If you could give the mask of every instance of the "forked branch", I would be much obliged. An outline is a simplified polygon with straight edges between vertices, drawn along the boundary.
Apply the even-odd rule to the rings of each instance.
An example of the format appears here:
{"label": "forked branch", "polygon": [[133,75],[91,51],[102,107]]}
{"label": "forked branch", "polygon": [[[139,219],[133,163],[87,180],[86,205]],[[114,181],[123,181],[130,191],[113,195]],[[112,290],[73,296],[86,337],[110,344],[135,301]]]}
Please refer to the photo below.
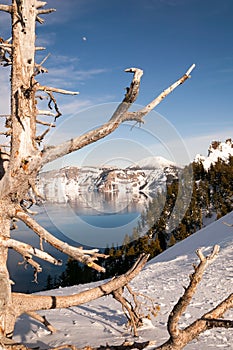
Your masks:
{"label": "forked branch", "polygon": [[58,239],[51,234],[45,229],[41,226],[31,217],[27,214],[21,210],[17,210],[15,217],[19,219],[23,222],[39,236],[43,240],[44,240],[58,250],[64,253],[78,261],[100,272],[105,272],[105,269],[94,262],[100,257],[103,258],[107,258],[108,256],[104,254],[100,254],[97,249],[85,250],[84,249],[72,246]]}
{"label": "forked branch", "polygon": [[61,265],[62,261],[56,259],[49,254],[34,247],[26,243],[21,242],[13,239],[2,237],[0,237],[0,246],[8,247],[13,249],[20,254],[25,258],[30,258],[31,260],[32,256],[34,256],[55,265]]}
{"label": "forked branch", "polygon": [[[206,330],[218,327],[229,328],[233,328],[233,320],[229,320],[223,319],[225,312],[233,307],[233,294],[231,294],[214,308],[195,321],[190,325],[183,329],[179,329],[178,324],[181,316],[189,305],[198,285],[202,278],[206,268],[216,257],[219,251],[219,246],[216,245],[210,255],[206,257],[203,254],[200,249],[196,253],[200,260],[199,264],[194,268],[194,272],[190,277],[190,282],[184,293],[170,313],[167,326],[170,337],[164,344],[155,347],[153,346],[153,350],[181,350],[190,342]],[[91,350],[125,350],[130,349],[129,344],[123,343],[122,345],[114,346],[102,346],[95,348],[88,348]],[[133,343],[132,345],[134,349],[138,349],[140,350],[145,348],[149,345],[154,345],[156,341],[152,341],[147,343]]]}
{"label": "forked branch", "polygon": [[143,118],[150,112],[159,104],[163,101],[162,100],[172,92],[180,85],[184,83],[187,79],[191,77],[190,74],[195,67],[194,63],[186,72],[183,76],[166,89],[157,97],[148,104],[143,108],[137,111],[133,112],[128,112],[126,116],[126,120],[131,121],[129,120],[143,121]]}
{"label": "forked branch", "polygon": [[89,289],[79,293],[66,296],[60,296],[36,295],[30,294],[32,295],[17,293],[12,293],[13,301],[17,308],[17,314],[19,315],[26,312],[26,313],[39,310],[46,310],[58,308],[65,308],[73,306],[77,306],[110,294],[115,290],[122,288],[130,282],[139,273],[146,263],[148,259],[149,255],[142,254],[130,270],[126,272],[126,273],[115,278],[94,288]]}
{"label": "forked branch", "polygon": [[216,245],[212,253],[207,257],[205,257],[199,248],[196,253],[200,260],[200,262],[198,266],[193,269],[195,269],[192,275],[190,275],[190,282],[184,293],[175,306],[169,316],[168,323],[168,331],[172,339],[175,340],[180,335],[180,331],[178,327],[178,323],[182,315],[185,311],[191,300],[195,292],[197,287],[203,276],[205,270],[209,263],[211,263],[219,252],[219,246]]}
{"label": "forked branch", "polygon": [[210,255],[205,257],[200,249],[196,253],[201,263],[194,267],[194,271],[190,278],[190,282],[183,295],[174,307],[169,316],[168,323],[168,330],[170,337],[167,342],[155,349],[162,350],[175,349],[179,350],[184,348],[188,343],[194,339],[200,334],[208,329],[216,327],[224,327],[226,328],[233,327],[233,322],[228,320],[221,320],[221,322],[217,322],[217,319],[222,317],[227,310],[233,307],[233,293],[229,296],[216,307],[195,321],[184,329],[179,329],[178,324],[181,316],[189,305],[198,285],[201,280],[208,265],[214,261],[219,251],[219,247],[217,244]]}
{"label": "forked branch", "polygon": [[107,122],[98,128],[82,135],[67,141],[57,146],[45,148],[43,152],[42,162],[42,166],[52,161],[65,155],[78,150],[103,138],[112,133],[116,129],[118,128],[120,124],[126,121],[130,121],[143,122],[143,117],[147,114],[154,108],[170,93],[177,87],[189,78],[190,72],[194,69],[195,65],[192,65],[186,73],[179,79],[155,99],[144,108],[142,110],[134,112],[127,112],[131,106],[135,101],[137,97],[139,92],[140,82],[143,72],[141,69],[136,68],[132,68],[126,69],[126,72],[130,72],[134,74],[130,87],[128,88],[125,96],[123,100],[117,108],[108,122]]}

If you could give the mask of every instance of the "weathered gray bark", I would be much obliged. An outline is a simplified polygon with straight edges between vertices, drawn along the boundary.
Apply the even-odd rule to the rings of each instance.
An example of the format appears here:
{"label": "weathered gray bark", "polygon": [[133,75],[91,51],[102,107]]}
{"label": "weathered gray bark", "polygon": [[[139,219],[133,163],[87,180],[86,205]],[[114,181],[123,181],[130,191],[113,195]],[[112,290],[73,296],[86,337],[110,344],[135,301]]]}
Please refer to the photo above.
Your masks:
{"label": "weathered gray bark", "polygon": [[112,294],[116,290],[125,286],[139,273],[145,264],[148,258],[148,255],[142,255],[128,272],[107,282],[103,283],[99,286],[79,293],[66,296],[46,296],[32,295],[17,293],[12,293],[13,302],[17,310],[18,315],[28,312],[32,311],[43,310],[47,310],[57,308],[67,308],[76,305],[80,305],[107,295]]}
{"label": "weathered gray bark", "polygon": [[[8,12],[11,16],[12,40],[0,40],[0,57],[6,66],[11,66],[11,115],[6,117],[6,130],[5,135],[10,138],[10,151],[1,150],[0,155],[0,281],[0,341],[6,337],[11,337],[16,317],[23,312],[29,312],[35,316],[32,312],[54,306],[61,307],[78,304],[102,295],[122,287],[141,269],[137,267],[126,276],[110,282],[97,290],[86,292],[85,297],[81,294],[75,297],[56,298],[56,304],[53,297],[34,297],[22,294],[11,294],[11,283],[6,264],[8,248],[12,248],[19,252],[39,273],[41,269],[39,264],[33,260],[33,256],[37,256],[52,263],[60,263],[41,249],[35,250],[24,243],[15,241],[10,238],[10,231],[11,221],[16,218],[27,224],[34,232],[40,236],[41,240],[46,239],[51,245],[93,268],[99,271],[103,271],[102,267],[97,264],[96,260],[103,255],[94,250],[84,250],[70,246],[54,237],[33,219],[24,204],[24,200],[29,198],[29,189],[38,197],[35,183],[37,176],[43,165],[67,154],[73,152],[110,134],[122,123],[128,120],[141,122],[143,117],[165,97],[188,78],[193,66],[179,79],[142,110],[137,112],[128,112],[129,108],[135,101],[138,95],[142,70],[135,68],[130,68],[125,71],[134,74],[131,83],[122,102],[118,107],[109,121],[97,129],[55,147],[44,147],[42,151],[40,147],[46,134],[55,123],[56,119],[61,115],[55,98],[54,93],[70,94],[74,95],[78,93],[48,86],[41,86],[36,80],[36,76],[42,72],[47,71],[42,65],[46,61],[46,57],[39,65],[35,61],[35,50],[44,49],[35,47],[35,22],[44,23],[40,16],[54,11],[54,9],[44,9],[46,2],[35,0],[12,0],[11,6],[0,4],[0,11]],[[36,94],[39,91],[49,97],[49,107],[53,106],[53,111],[37,111]],[[37,116],[43,114],[55,117],[54,123],[47,123],[37,120]],[[37,123],[50,127],[41,135],[37,134]]]}
{"label": "weathered gray bark", "polygon": [[119,346],[102,346],[95,348],[91,348],[91,350],[114,350],[143,349],[149,346],[154,350],[182,350],[188,343],[197,338],[200,334],[209,329],[212,329],[218,327],[229,328],[233,328],[233,320],[227,320],[223,318],[226,311],[233,307],[233,294],[231,294],[214,308],[195,321],[184,329],[180,329],[178,324],[181,317],[190,303],[198,285],[199,284],[208,265],[213,262],[219,250],[219,246],[215,246],[212,253],[209,256],[205,257],[200,250],[196,252],[200,260],[199,264],[194,267],[194,271],[190,278],[190,282],[183,294],[173,308],[169,316],[167,326],[168,332],[170,336],[166,342],[158,346],[154,345],[159,342],[159,339],[155,339],[151,341],[141,343],[133,342],[134,343],[126,342]]}

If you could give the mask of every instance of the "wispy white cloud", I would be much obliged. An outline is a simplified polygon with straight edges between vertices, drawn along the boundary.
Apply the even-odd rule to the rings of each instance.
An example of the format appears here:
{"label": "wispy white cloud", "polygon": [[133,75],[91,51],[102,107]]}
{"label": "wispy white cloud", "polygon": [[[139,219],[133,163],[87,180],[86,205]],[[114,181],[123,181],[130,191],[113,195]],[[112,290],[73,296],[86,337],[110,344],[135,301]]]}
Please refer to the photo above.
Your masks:
{"label": "wispy white cloud", "polygon": [[68,103],[66,103],[64,99],[61,105],[62,113],[65,114],[74,114],[78,113],[84,109],[88,108],[89,107],[98,106],[101,104],[110,103],[114,100],[114,96],[112,95],[99,95],[89,99],[82,99],[81,96],[73,97],[74,100]]}
{"label": "wispy white cloud", "polygon": [[85,100],[79,99],[79,95],[78,97],[73,97],[73,101],[68,103],[62,103],[60,108],[63,114],[75,114],[86,108],[90,107],[93,103],[94,102],[88,99]]}
{"label": "wispy white cloud", "polygon": [[[48,68],[48,74],[37,77],[43,84],[52,85],[62,88],[68,88],[66,89],[73,88],[78,85],[76,83],[82,84],[86,81],[94,77],[105,73],[109,71],[108,69],[104,68],[96,68],[85,70],[79,70],[76,65],[78,61],[78,58],[71,57],[67,56],[57,56],[52,59],[52,66],[51,63],[45,66]],[[46,77],[46,84],[44,82]],[[77,89],[75,88],[75,92]]]}
{"label": "wispy white cloud", "polygon": [[38,36],[36,38],[36,46],[38,46],[48,48],[55,43],[56,37],[57,34],[54,32],[46,32],[46,35],[40,35],[40,34],[37,30]]}
{"label": "wispy white cloud", "polygon": [[219,73],[232,74],[233,72],[233,68],[231,67],[227,68],[224,68],[219,70]]}
{"label": "wispy white cloud", "polygon": [[49,15],[46,15],[42,17],[46,20],[46,25],[53,25],[53,24],[69,22],[72,18],[76,17],[76,20],[83,16],[92,6],[93,1],[95,0],[89,0],[88,3],[84,0],[75,1],[71,0],[61,1],[54,0],[50,0],[48,6],[47,4],[46,8],[55,8],[56,12]]}

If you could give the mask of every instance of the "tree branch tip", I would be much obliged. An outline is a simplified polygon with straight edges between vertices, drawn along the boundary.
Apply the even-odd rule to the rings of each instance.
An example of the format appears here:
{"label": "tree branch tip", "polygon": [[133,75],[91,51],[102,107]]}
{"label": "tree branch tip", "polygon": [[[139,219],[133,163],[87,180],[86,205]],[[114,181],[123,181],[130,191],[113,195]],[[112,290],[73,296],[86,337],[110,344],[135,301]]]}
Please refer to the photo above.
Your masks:
{"label": "tree branch tip", "polygon": [[221,223],[225,225],[227,225],[225,226],[232,227],[233,225],[233,224],[230,224],[224,221],[224,222]]}
{"label": "tree branch tip", "polygon": [[208,258],[211,259],[212,259],[218,254],[220,250],[220,246],[216,244],[214,247],[212,252]]}
{"label": "tree branch tip", "polygon": [[143,74],[143,70],[139,68],[132,67],[130,68],[125,69],[125,72],[129,72],[134,74],[136,79],[139,80],[140,80],[140,79]]}
{"label": "tree branch tip", "polygon": [[205,261],[206,258],[205,258],[204,254],[203,254],[201,249],[203,248],[198,248],[195,253],[196,253],[196,254],[200,260],[201,261]]}
{"label": "tree branch tip", "polygon": [[0,11],[9,12],[7,13],[12,13],[12,5],[0,4]]}
{"label": "tree branch tip", "polygon": [[186,76],[191,77],[190,74],[192,71],[196,66],[197,65],[193,64],[192,65],[187,71],[185,74]]}
{"label": "tree branch tip", "polygon": [[138,71],[143,72],[143,70],[139,68],[133,67],[129,67],[131,68],[127,68],[126,67],[125,72],[130,72],[134,73]]}
{"label": "tree branch tip", "polygon": [[36,7],[37,9],[43,7],[47,5],[47,2],[43,1],[37,1]]}
{"label": "tree branch tip", "polygon": [[43,24],[45,22],[44,18],[43,20],[40,16],[37,16],[36,19],[37,22],[41,24]]}
{"label": "tree branch tip", "polygon": [[36,12],[40,15],[41,14],[48,14],[54,12],[56,12],[56,9],[54,8],[49,8],[51,9],[45,9],[39,10]]}
{"label": "tree branch tip", "polygon": [[35,50],[38,51],[46,50],[46,48],[44,47],[35,47]]}

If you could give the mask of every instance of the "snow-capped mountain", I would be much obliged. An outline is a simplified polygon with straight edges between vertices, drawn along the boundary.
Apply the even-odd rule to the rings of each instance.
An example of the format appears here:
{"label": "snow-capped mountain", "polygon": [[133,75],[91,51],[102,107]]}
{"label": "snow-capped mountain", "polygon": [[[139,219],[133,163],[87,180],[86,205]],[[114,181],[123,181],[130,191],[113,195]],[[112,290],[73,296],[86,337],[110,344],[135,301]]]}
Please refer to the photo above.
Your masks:
{"label": "snow-capped mountain", "polygon": [[209,147],[207,157],[203,156],[199,154],[195,156],[195,162],[201,162],[203,165],[204,169],[208,171],[209,167],[210,169],[211,164],[215,164],[218,160],[218,159],[222,159],[222,160],[227,162],[229,158],[229,156],[233,156],[233,143],[231,139],[230,138],[223,142],[217,141],[213,141]]}
{"label": "snow-capped mountain", "polygon": [[168,160],[165,158],[161,156],[150,156],[152,157],[148,157],[141,160],[134,165],[129,168],[133,168],[150,169],[162,169],[166,168],[177,167],[177,164],[173,162]]}
{"label": "snow-capped mountain", "polygon": [[148,195],[155,193],[161,186],[165,186],[167,180],[171,178],[177,177],[177,173],[180,168],[173,163],[161,157],[151,157],[140,162],[133,167],[126,168],[122,169],[114,167],[108,168],[86,167],[68,167],[57,170],[41,173],[38,180],[38,188],[43,197],[50,202],[64,203],[68,201],[73,201],[81,194],[93,192],[106,193],[127,193],[138,194],[142,192]]}

